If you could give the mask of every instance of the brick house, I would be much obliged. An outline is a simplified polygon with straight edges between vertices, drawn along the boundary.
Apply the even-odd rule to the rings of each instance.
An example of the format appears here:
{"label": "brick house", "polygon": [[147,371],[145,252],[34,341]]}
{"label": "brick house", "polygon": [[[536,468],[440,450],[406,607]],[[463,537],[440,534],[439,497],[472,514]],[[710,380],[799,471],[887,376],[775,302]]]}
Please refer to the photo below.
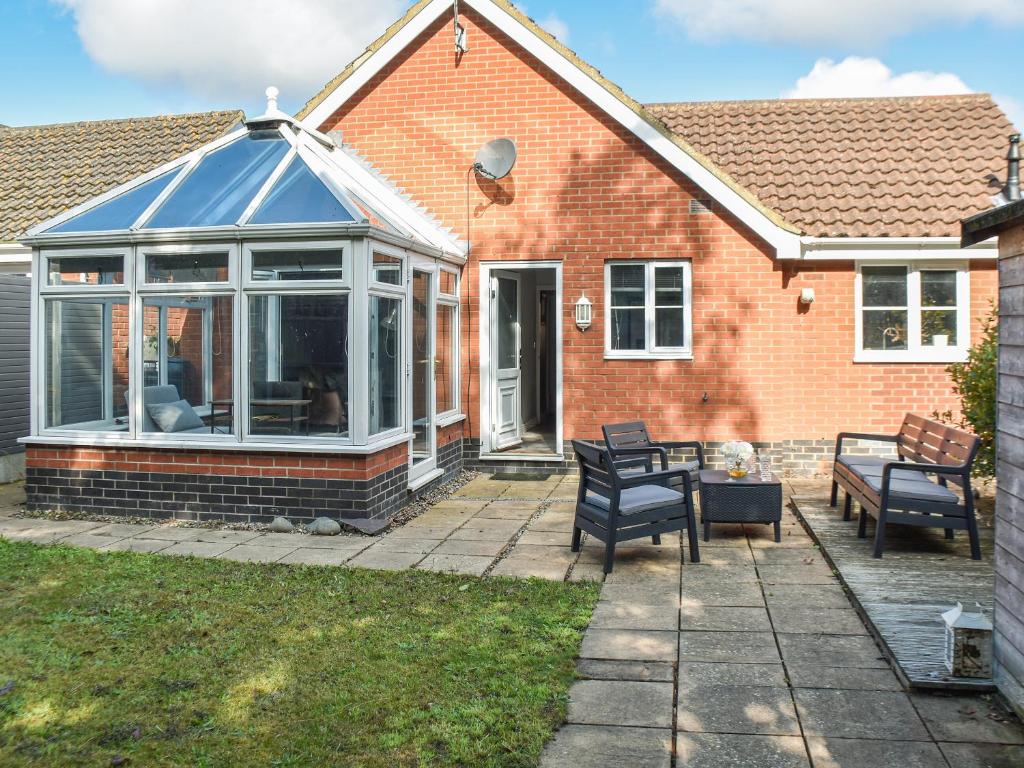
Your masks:
{"label": "brick house", "polygon": [[[451,0],[422,0],[307,104],[294,122],[274,114],[248,122],[249,134],[270,127],[295,133],[357,213],[361,227],[255,229],[241,219],[235,229],[165,231],[161,236],[171,263],[202,240],[223,243],[220,283],[195,282],[195,291],[233,301],[233,325],[203,319],[208,351],[217,332],[231,349],[230,397],[215,395],[209,381],[197,396],[204,428],[222,430],[202,439],[142,430],[151,408],[138,359],[118,433],[100,418],[96,435],[47,423],[41,402],[29,443],[29,503],[193,515],[387,517],[410,496],[466,466],[547,472],[571,469],[567,439],[599,437],[601,423],[643,418],[658,437],[701,439],[712,447],[736,436],[764,444],[787,469],[818,469],[838,430],[893,431],[907,410],[924,413],[956,407],[944,366],[963,357],[997,287],[992,243],[960,248],[958,222],[965,213],[990,205],[1010,124],[987,96],[912,99],[655,105],[636,103],[504,0],[467,0],[454,19]],[[310,318],[332,318],[330,304],[310,300],[301,312],[256,286],[254,239],[281,240],[293,250],[327,235],[350,238],[339,280],[319,287],[348,299],[334,326],[346,342],[313,333]],[[139,317],[154,234],[94,235],[55,232],[74,212],[29,232],[37,260],[104,241],[136,265],[137,283],[118,290]],[[480,147],[503,136],[515,142],[518,157],[510,174],[496,180],[473,166]],[[42,371],[48,340],[37,333],[36,391],[50,394],[55,374]],[[310,337],[333,354],[329,365],[297,352]],[[247,208],[258,206],[286,170],[282,164]],[[42,287],[39,306],[60,300],[63,288]],[[363,206],[353,187],[372,191],[379,206]],[[374,430],[384,410],[395,417],[394,430]],[[577,325],[577,312],[589,303],[592,320]],[[383,297],[394,301],[393,313],[373,309]],[[271,422],[279,430],[272,439],[259,432]]]}

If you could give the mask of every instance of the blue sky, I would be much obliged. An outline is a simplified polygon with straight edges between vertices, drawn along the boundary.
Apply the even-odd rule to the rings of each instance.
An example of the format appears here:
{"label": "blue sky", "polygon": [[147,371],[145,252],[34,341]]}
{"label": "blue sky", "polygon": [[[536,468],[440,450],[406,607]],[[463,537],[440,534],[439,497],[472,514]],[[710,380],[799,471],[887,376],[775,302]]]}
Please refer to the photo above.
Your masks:
{"label": "blue sky", "polygon": [[[1024,118],[1024,82],[1019,65],[1024,49],[1024,0],[860,0],[832,4],[809,0],[527,0],[525,9],[638,100],[651,101],[774,98],[794,91],[806,95],[850,95],[971,90],[992,92],[1019,125]],[[241,107],[251,114],[262,107],[262,88],[271,82],[282,87],[282,107],[294,110],[405,8],[401,0],[23,0],[0,4],[0,59],[5,73],[0,123],[16,125]],[[242,30],[234,22],[243,12],[250,22]],[[828,6],[830,13],[814,15],[816,6]]]}

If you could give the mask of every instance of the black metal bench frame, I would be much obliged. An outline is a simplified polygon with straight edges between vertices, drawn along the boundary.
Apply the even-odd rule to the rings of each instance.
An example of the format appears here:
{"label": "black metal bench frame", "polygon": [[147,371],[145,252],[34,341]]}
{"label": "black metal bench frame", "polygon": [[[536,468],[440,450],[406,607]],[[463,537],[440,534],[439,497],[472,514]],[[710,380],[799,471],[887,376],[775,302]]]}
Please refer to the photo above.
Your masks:
{"label": "black metal bench frame", "polygon": [[[952,539],[956,530],[966,530],[969,536],[972,559],[979,560],[981,556],[971,480],[971,469],[980,444],[978,437],[938,422],[907,413],[899,432],[895,435],[843,432],[837,436],[834,460],[830,505],[836,507],[839,487],[845,491],[843,520],[850,520],[852,500],[859,502],[858,537],[865,538],[868,514],[876,519],[873,556],[880,559],[884,548],[887,523],[944,528],[946,539]],[[894,443],[898,457],[883,464],[880,492],[876,492],[859,474],[839,461],[845,440],[864,440]],[[962,488],[962,499],[954,503],[913,497],[905,494],[893,498],[890,488],[894,469],[921,473],[921,478],[947,487],[950,482]],[[932,481],[930,475],[937,475],[937,480]]]}

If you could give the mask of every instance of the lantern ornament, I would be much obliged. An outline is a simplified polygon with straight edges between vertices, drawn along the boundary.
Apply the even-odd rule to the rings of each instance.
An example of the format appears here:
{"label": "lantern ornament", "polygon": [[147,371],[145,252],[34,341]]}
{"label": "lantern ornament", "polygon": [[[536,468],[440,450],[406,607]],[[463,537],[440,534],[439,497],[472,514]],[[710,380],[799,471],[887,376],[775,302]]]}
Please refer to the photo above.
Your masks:
{"label": "lantern ornament", "polygon": [[578,328],[582,331],[586,331],[592,323],[592,302],[583,294],[575,304],[575,321]]}
{"label": "lantern ornament", "polygon": [[947,668],[953,676],[972,678],[990,678],[992,674],[992,636],[993,626],[990,620],[983,614],[981,605],[976,603],[977,611],[966,611],[959,601],[956,607],[942,614],[946,630],[945,654]]}

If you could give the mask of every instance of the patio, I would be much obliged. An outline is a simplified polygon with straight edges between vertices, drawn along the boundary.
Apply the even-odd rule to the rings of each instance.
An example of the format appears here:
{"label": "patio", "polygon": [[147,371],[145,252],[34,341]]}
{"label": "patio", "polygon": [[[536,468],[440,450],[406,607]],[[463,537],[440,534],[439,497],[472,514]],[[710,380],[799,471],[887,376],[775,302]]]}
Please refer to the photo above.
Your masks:
{"label": "patio", "polygon": [[[898,764],[904,766],[1012,766],[1024,759],[1024,730],[990,697],[907,693],[855,611],[848,596],[791,509],[783,510],[782,543],[774,543],[771,526],[718,525],[711,542],[701,542],[702,563],[682,563],[679,535],[664,536],[660,548],[643,541],[618,547],[615,570],[607,578],[581,648],[578,682],[571,688],[568,721],[547,746],[541,764],[546,768],[627,764],[640,767],[690,766],[734,766],[746,763],[779,766]],[[603,548],[586,541],[578,557],[569,552],[575,477],[558,477],[529,481],[480,476],[409,523],[380,537],[350,536],[322,537],[166,526],[139,526],[10,517],[15,498],[6,493],[0,536],[38,542],[267,562],[327,564],[396,570],[416,568],[476,575],[600,580]],[[786,481],[786,499],[828,495],[825,484]]]}

